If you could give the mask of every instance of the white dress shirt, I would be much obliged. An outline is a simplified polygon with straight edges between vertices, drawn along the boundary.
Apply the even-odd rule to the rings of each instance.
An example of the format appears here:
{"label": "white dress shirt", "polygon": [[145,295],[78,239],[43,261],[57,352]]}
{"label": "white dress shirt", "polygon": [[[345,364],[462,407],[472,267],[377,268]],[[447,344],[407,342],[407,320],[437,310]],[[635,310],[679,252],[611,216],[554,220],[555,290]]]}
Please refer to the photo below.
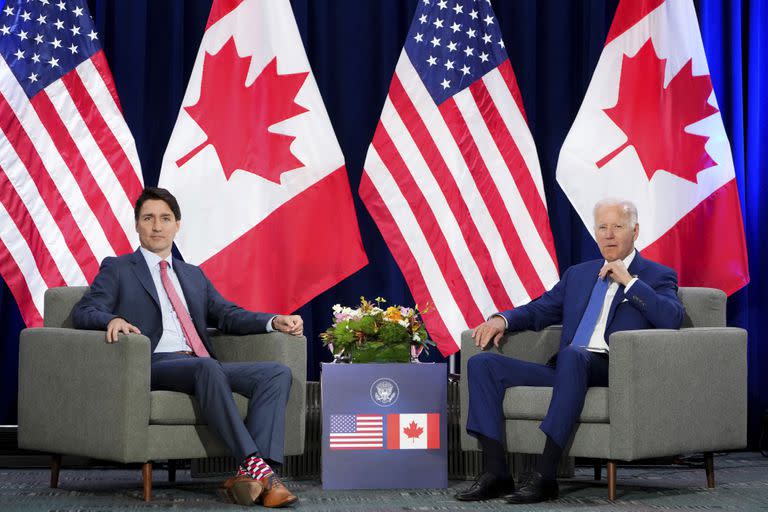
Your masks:
{"label": "white dress shirt", "polygon": [[[154,353],[188,351],[192,350],[185,337],[179,320],[162,283],[160,271],[160,263],[163,259],[158,255],[140,246],[141,252],[145,259],[155,286],[160,304],[163,327],[163,333],[155,349]],[[172,257],[168,256],[165,260],[168,264],[168,274],[172,284],[188,312],[189,310],[184,294],[173,267]],[[272,324],[276,314],[267,323],[265,332],[271,332],[275,330]]]}
{"label": "white dress shirt", "polygon": [[[141,252],[145,259],[155,286],[161,309],[163,332],[154,353],[188,351],[192,350],[185,337],[179,320],[162,283],[160,271],[160,263],[163,259],[158,255],[142,247]],[[168,256],[165,260],[168,264],[168,274],[171,282],[184,305],[188,309],[184,294],[173,267],[172,257]]]}
{"label": "white dress shirt", "polygon": [[[610,307],[617,292],[620,284],[612,279],[607,291],[604,302],[594,330],[587,346],[587,350],[597,352],[608,353],[609,347],[604,338]],[[633,250],[627,257],[622,260],[627,269],[629,267],[637,252]],[[634,276],[625,287],[625,294],[629,289],[638,279]]]}

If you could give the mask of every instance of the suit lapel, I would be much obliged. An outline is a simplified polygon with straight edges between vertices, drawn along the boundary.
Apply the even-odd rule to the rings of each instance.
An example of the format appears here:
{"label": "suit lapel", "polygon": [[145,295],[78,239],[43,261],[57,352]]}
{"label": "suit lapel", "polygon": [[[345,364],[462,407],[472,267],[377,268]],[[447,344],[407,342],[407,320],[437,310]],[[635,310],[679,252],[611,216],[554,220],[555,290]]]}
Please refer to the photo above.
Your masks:
{"label": "suit lapel", "polygon": [[[625,288],[623,285],[619,285],[617,292],[611,304],[608,315],[606,325],[606,329],[612,322],[618,306],[625,298]],[[640,255],[639,251],[637,251],[633,260],[628,269],[630,275],[637,276],[644,266],[643,260]]]}
{"label": "suit lapel", "polygon": [[619,287],[612,301],[609,309],[608,316],[606,322],[606,330],[613,320],[618,306],[624,299],[625,295],[624,291],[625,287],[623,285],[619,285]]}
{"label": "suit lapel", "polygon": [[153,300],[158,308],[160,307],[159,299],[158,297],[156,288],[145,259],[138,249],[133,255],[132,261],[133,263],[133,270],[138,280]]}

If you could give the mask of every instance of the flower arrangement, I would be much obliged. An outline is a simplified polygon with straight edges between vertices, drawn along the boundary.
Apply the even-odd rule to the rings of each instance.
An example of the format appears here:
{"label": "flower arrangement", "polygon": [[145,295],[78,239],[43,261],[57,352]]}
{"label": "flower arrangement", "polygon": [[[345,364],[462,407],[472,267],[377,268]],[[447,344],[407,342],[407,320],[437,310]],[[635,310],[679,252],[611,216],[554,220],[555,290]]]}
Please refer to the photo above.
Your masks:
{"label": "flower arrangement", "polygon": [[333,325],[320,335],[324,345],[328,346],[337,361],[348,361],[361,363],[374,362],[407,362],[417,359],[422,350],[429,351],[428,347],[435,344],[429,340],[419,315],[427,312],[428,307],[421,311],[416,308],[397,306],[384,307],[385,300],[379,296],[372,302],[362,297],[360,305],[355,309],[337,304],[333,306]]}

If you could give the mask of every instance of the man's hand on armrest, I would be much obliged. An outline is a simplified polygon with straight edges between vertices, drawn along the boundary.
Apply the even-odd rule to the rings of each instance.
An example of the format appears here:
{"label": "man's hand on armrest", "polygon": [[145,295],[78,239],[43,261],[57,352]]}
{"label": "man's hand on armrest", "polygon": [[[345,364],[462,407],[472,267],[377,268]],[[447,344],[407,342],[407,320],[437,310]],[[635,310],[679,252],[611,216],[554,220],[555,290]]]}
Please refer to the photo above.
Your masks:
{"label": "man's hand on armrest", "polygon": [[130,333],[141,334],[141,331],[135,326],[129,323],[124,318],[117,317],[108,322],[106,338],[107,343],[113,343],[118,341],[118,334],[128,334]]}
{"label": "man's hand on armrest", "polygon": [[506,322],[504,318],[495,314],[485,322],[476,327],[472,331],[472,336],[476,345],[482,349],[485,350],[491,341],[494,346],[498,347],[499,342],[506,329]]}
{"label": "man's hand on armrest", "polygon": [[303,334],[303,319],[298,315],[276,315],[272,321],[272,326],[275,330],[289,334],[299,336]]}

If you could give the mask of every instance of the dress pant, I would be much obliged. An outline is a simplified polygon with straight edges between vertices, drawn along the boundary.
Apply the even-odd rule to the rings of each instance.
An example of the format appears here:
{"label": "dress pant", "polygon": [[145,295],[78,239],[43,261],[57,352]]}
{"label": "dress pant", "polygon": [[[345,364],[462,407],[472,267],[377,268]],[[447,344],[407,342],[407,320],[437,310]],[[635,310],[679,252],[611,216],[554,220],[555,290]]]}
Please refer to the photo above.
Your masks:
{"label": "dress pant", "polygon": [[[255,453],[264,458],[279,463],[283,463],[285,422],[285,410],[291,386],[291,371],[287,366],[273,362],[222,363],[212,358],[175,353],[156,353],[152,355],[151,372],[151,389],[183,392],[194,396],[198,401],[202,415],[210,429],[227,445],[238,462]],[[242,421],[232,395],[233,391],[249,398],[247,417]]]}
{"label": "dress pant", "polygon": [[485,352],[471,357],[468,362],[467,373],[469,396],[467,430],[472,435],[480,434],[504,443],[504,428],[503,399],[507,388],[517,386],[553,387],[551,402],[540,429],[562,448],[566,445],[582,410],[587,390],[590,386],[608,386],[608,356],[588,351],[583,347],[569,346],[559,351],[555,367],[543,365],[506,357],[500,354]]}

